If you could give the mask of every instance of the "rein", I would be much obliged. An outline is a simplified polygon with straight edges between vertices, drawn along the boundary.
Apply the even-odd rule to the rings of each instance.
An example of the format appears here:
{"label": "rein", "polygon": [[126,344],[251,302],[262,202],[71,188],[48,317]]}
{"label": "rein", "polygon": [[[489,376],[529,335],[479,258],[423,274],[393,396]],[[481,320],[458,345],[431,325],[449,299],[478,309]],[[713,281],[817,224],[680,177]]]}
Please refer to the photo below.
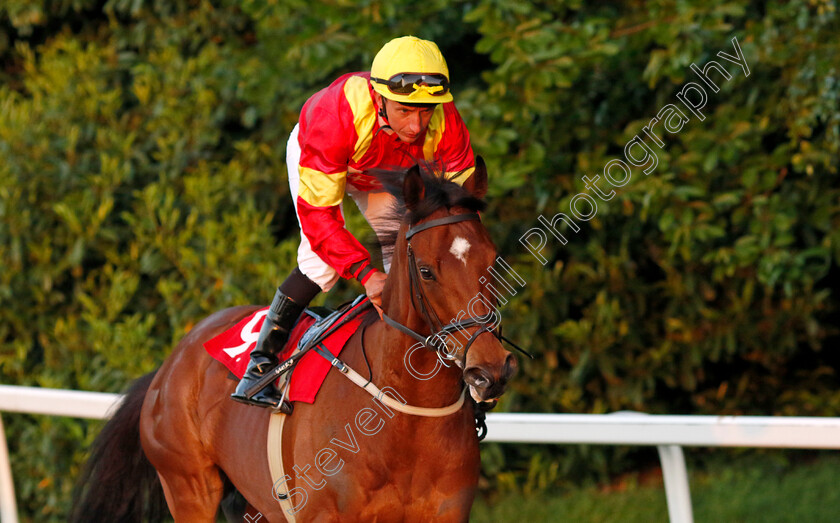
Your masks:
{"label": "rein", "polygon": [[[413,302],[422,315],[431,332],[427,337],[405,326],[382,312],[382,317],[386,324],[398,330],[421,343],[427,348],[435,351],[442,364],[448,368],[447,360],[456,360],[454,353],[449,352],[444,336],[463,329],[479,326],[469,339],[464,349],[464,359],[470,346],[482,333],[490,333],[499,339],[506,341],[533,359],[533,357],[502,336],[500,332],[493,332],[488,327],[488,322],[492,317],[492,311],[487,316],[476,318],[468,318],[443,325],[424,292],[420,282],[419,271],[411,244],[412,237],[418,233],[431,228],[467,221],[481,221],[478,213],[465,213],[432,220],[410,228],[405,235],[407,242],[407,254],[409,262],[410,288]],[[329,334],[335,330],[337,326],[316,339],[309,342],[303,350],[282,364],[267,376],[259,381],[272,380],[293,366],[295,360],[311,349],[325,359],[351,381],[388,407],[403,413],[428,417],[438,417],[450,415],[460,410],[464,403],[466,395],[466,387],[462,388],[461,395],[455,403],[444,407],[434,408],[412,406],[402,403],[387,395],[371,382],[370,378],[366,379],[340,359],[329,352],[320,342]],[[371,305],[365,298],[348,316],[354,316]],[[480,440],[486,432],[482,416],[477,418]],[[367,356],[364,352],[364,331],[362,331],[362,350],[367,364]],[[346,316],[339,325],[349,320]]]}
{"label": "rein", "polygon": [[[449,334],[458,330],[476,326],[480,326],[467,342],[465,353],[480,334],[490,331],[485,320],[490,318],[491,314],[481,318],[467,318],[444,326],[432,307],[420,284],[418,267],[411,245],[411,238],[418,233],[431,228],[467,221],[481,221],[477,212],[449,216],[429,221],[409,229],[406,234],[410,281],[412,298],[423,317],[432,334],[424,336],[405,326],[383,313],[382,317],[386,324],[397,329],[435,351],[442,364],[449,367],[445,360],[455,360],[454,356],[446,350],[447,346],[442,335]],[[464,403],[466,395],[466,387],[462,388],[461,395],[456,402],[448,406],[437,408],[418,407],[404,404],[388,396],[375,385],[328,351],[319,343],[315,343],[314,350],[351,381],[388,407],[403,413],[428,417],[438,417],[450,415],[460,410]]]}
{"label": "rein", "polygon": [[438,417],[447,416],[460,410],[465,400],[466,388],[462,388],[461,396],[453,404],[443,407],[435,408],[411,406],[400,402],[387,395],[369,380],[365,378],[341,360],[333,355],[320,344],[313,349],[321,356],[326,359],[346,377],[355,384],[366,391],[379,401],[388,407],[403,413],[427,417]]}

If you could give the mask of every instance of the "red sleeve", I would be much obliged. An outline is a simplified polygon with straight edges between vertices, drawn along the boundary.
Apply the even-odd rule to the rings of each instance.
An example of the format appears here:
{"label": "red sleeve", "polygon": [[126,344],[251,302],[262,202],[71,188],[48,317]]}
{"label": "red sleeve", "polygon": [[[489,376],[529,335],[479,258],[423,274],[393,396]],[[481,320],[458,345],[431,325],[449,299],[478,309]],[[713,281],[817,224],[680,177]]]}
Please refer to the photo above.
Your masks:
{"label": "red sleeve", "polygon": [[332,267],[343,277],[348,279],[357,277],[361,274],[367,276],[364,271],[370,264],[370,255],[361,244],[346,228],[338,206],[328,207],[313,207],[299,197],[297,201],[297,210],[303,232],[309,240],[313,251],[326,263]]}
{"label": "red sleeve", "polygon": [[301,113],[298,139],[301,147],[300,166],[323,174],[346,174],[349,161],[353,153],[356,140],[356,132],[353,123],[353,114],[341,89],[333,85],[313,95],[305,104]]}
{"label": "red sleeve", "polygon": [[348,165],[357,139],[352,113],[343,91],[346,76],[338,80],[309,99],[302,109],[298,138],[301,150],[299,170],[300,180],[297,202],[297,211],[303,233],[308,239],[314,252],[344,278],[352,278],[359,270],[358,262],[362,262],[362,268],[370,264],[370,255],[357,239],[346,229],[339,206],[344,196]]}

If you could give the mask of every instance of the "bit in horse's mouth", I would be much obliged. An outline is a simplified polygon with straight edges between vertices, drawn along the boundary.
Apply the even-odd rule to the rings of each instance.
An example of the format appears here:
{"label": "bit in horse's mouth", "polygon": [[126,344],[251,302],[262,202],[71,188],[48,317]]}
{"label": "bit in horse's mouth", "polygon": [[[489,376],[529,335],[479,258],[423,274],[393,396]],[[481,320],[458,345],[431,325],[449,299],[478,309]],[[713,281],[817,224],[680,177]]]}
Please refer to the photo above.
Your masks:
{"label": "bit in horse's mouth", "polygon": [[472,385],[468,385],[471,396],[475,402],[482,406],[483,409],[489,410],[493,408],[499,400],[499,397],[487,399],[482,399],[480,395]]}
{"label": "bit in horse's mouth", "polygon": [[500,398],[496,398],[485,400],[481,400],[475,399],[475,396],[473,396],[479,409],[484,412],[492,410],[498,403]]}

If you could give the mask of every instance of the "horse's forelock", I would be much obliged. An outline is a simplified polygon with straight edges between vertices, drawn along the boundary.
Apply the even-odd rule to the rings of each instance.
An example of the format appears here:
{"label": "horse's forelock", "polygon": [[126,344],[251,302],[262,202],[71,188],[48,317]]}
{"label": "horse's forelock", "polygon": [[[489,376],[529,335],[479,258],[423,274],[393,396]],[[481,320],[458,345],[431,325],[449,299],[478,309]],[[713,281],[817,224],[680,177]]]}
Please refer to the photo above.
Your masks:
{"label": "horse's forelock", "polygon": [[366,173],[377,179],[382,185],[395,199],[395,203],[387,214],[377,220],[384,230],[392,231],[378,239],[383,251],[392,251],[397,239],[399,227],[406,218],[411,226],[425,219],[441,208],[461,207],[473,212],[483,211],[486,206],[484,201],[474,196],[463,187],[451,180],[460,172],[447,178],[443,169],[439,169],[430,163],[423,162],[419,164],[421,177],[424,183],[425,193],[423,200],[410,212],[406,207],[403,195],[403,181],[408,169],[376,169]]}

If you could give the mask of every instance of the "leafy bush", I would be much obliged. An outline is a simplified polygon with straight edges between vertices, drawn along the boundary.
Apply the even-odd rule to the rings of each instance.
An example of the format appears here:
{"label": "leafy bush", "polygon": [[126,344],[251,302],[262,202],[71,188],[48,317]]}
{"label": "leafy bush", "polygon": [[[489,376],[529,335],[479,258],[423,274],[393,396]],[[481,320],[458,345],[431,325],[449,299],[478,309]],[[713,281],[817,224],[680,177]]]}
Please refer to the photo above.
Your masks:
{"label": "leafy bush", "polygon": [[[623,409],[668,413],[837,415],[840,410],[837,373],[838,263],[840,256],[838,158],[840,139],[837,15],[833,2],[646,2],[644,7],[617,2],[444,1],[282,2],[9,1],[0,6],[0,294],[0,367],[4,383],[118,392],[132,379],[158,366],[176,341],[204,315],[230,305],[269,301],[275,285],[293,268],[298,231],[285,182],[284,143],[306,98],[342,72],[366,69],[381,44],[399,34],[413,34],[438,41],[450,63],[457,103],[471,130],[474,149],[488,160],[492,180],[487,219],[502,256],[528,282],[504,308],[507,335],[530,342],[539,359],[525,362],[501,409],[543,412],[604,412]],[[566,246],[553,239],[543,249],[544,265],[519,240],[543,216],[568,213],[571,198],[586,189],[581,176],[599,174],[610,159],[623,157],[624,146],[690,81],[699,81],[690,68],[732,51],[732,37],[737,37],[750,68],[749,77],[727,62],[732,78],[708,98],[703,122],[692,116],[681,132],[664,135],[656,169],[647,175],[634,166],[631,180],[576,233],[565,228]],[[66,419],[6,415],[21,511],[37,521],[62,518],[70,485],[98,424]],[[533,490],[586,473],[610,474],[627,461],[622,450],[487,445],[484,470],[492,484]],[[346,283],[329,300],[336,303],[359,289]],[[351,228],[362,231],[360,217],[349,217]]]}

